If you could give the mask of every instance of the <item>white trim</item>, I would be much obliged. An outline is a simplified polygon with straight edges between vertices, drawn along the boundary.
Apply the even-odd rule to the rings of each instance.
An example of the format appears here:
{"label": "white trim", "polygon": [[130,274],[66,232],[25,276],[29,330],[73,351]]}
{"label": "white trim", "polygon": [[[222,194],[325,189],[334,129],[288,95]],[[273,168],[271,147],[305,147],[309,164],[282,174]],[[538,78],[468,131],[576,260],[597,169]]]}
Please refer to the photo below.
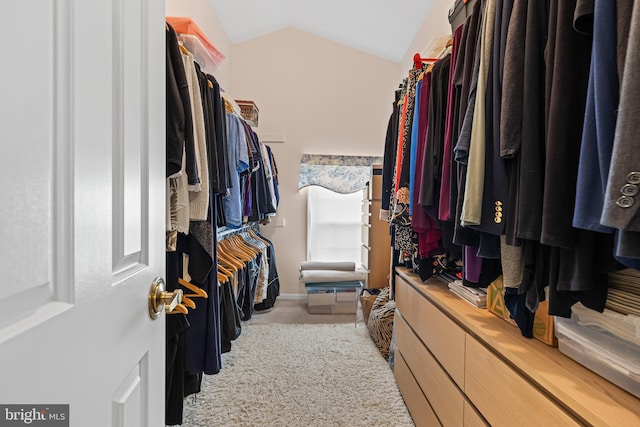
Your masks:
{"label": "white trim", "polygon": [[285,143],[286,141],[286,135],[283,133],[273,133],[259,132],[258,130],[258,136],[261,141],[265,144],[276,143]]}

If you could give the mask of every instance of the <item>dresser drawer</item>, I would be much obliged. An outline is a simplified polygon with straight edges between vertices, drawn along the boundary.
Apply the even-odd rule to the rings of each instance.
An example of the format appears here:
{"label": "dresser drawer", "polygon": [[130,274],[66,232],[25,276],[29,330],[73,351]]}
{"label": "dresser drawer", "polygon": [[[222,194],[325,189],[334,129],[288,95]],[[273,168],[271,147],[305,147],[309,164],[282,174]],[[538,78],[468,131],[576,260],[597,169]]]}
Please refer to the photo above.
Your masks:
{"label": "dresser drawer", "polygon": [[580,425],[545,395],[470,335],[467,335],[466,352],[466,370],[464,391],[470,400],[492,426],[575,426]]}
{"label": "dresser drawer", "polygon": [[463,415],[464,424],[463,422],[464,427],[487,427],[489,426],[477,412],[472,405],[465,401],[464,404],[464,417]]}
{"label": "dresser drawer", "polygon": [[425,397],[408,367],[400,351],[396,352],[394,358],[394,375],[399,389],[416,426],[419,427],[437,427],[441,425],[429,403]]}
{"label": "dresser drawer", "polygon": [[444,426],[461,426],[463,422],[463,409],[464,399],[463,395],[446,373],[406,323],[401,315],[396,315],[394,329],[395,341],[417,382],[421,385],[424,395],[430,403],[436,414]]}
{"label": "dresser drawer", "polygon": [[404,318],[420,338],[427,346],[429,350],[442,365],[461,389],[464,384],[465,369],[464,365],[465,345],[465,332],[456,324],[403,279],[399,278],[396,282],[396,306]]}

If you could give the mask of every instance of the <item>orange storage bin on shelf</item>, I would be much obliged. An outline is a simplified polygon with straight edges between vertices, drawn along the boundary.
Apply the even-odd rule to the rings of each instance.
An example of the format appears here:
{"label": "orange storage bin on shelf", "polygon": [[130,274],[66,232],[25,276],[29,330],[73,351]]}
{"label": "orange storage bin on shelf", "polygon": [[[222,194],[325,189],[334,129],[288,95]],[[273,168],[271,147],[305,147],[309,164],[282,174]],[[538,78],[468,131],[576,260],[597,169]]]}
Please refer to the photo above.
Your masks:
{"label": "orange storage bin on shelf", "polygon": [[195,23],[191,17],[166,17],[166,21],[170,24],[178,34],[190,34],[196,36],[200,41],[216,64],[222,63],[227,57],[215,47],[213,43],[209,40],[205,34]]}

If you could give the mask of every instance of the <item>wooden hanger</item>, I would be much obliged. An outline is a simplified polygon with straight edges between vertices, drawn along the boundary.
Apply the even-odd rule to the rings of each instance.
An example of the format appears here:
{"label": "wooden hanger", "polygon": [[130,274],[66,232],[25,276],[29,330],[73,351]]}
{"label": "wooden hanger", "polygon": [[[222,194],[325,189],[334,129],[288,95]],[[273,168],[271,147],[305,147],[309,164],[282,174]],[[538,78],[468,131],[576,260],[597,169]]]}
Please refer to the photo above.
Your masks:
{"label": "wooden hanger", "polygon": [[218,265],[218,269],[220,273],[230,278],[233,277],[233,273],[224,267],[219,264]]}
{"label": "wooden hanger", "polygon": [[232,258],[226,251],[219,247],[218,248],[218,264],[222,263],[228,266],[233,268],[230,268],[234,271],[238,271],[238,268],[243,268],[239,265],[240,263],[241,262],[237,260]]}
{"label": "wooden hanger", "polygon": [[223,249],[223,254],[225,251],[227,255],[231,255],[236,258],[245,262],[249,261],[253,259],[253,255],[248,253],[241,249],[237,247],[237,245],[231,239],[230,237],[219,242],[219,246]]}
{"label": "wooden hanger", "polygon": [[185,305],[181,304],[177,304],[172,311],[167,312],[167,314],[171,315],[174,314],[188,314],[188,310]]}
{"label": "wooden hanger", "polygon": [[252,227],[251,229],[247,230],[247,233],[252,237],[258,240],[265,242],[256,232]]}
{"label": "wooden hanger", "polygon": [[241,234],[235,236],[239,245],[244,247],[252,253],[254,258],[261,252],[260,248],[259,248],[247,240],[248,236]]}
{"label": "wooden hanger", "polygon": [[188,282],[181,278],[178,278],[178,283],[182,286],[194,292],[193,294],[184,294],[183,297],[202,298],[208,298],[207,292],[201,288],[189,282]]}
{"label": "wooden hanger", "polygon": [[228,113],[232,113],[235,111],[233,107],[230,102],[226,99],[223,98],[225,107],[225,111]]}
{"label": "wooden hanger", "polygon": [[183,45],[179,43],[178,45],[179,45],[180,50],[183,54],[188,56],[190,53]]}
{"label": "wooden hanger", "polygon": [[218,285],[219,287],[221,283],[225,283],[229,281],[230,279],[234,277],[234,273],[228,270],[218,262],[217,269],[217,273]]}
{"label": "wooden hanger", "polygon": [[230,278],[222,273],[218,272],[218,286],[222,285],[221,284],[229,282],[229,280]]}
{"label": "wooden hanger", "polygon": [[[264,246],[268,246],[264,240],[259,238],[256,234],[252,232],[254,230],[248,230],[246,233],[246,237],[260,243],[266,245]],[[263,251],[261,250],[263,249],[259,248],[260,251]],[[255,243],[251,243],[254,245],[255,247]]]}
{"label": "wooden hanger", "polygon": [[256,255],[253,256],[256,257],[264,251],[264,247],[267,246],[262,240],[258,239],[247,233],[244,233],[242,236],[243,240],[247,245],[253,249],[256,254]]}
{"label": "wooden hanger", "polygon": [[189,298],[190,297],[183,296],[182,299],[181,304],[185,305],[187,307],[192,309],[196,309],[196,305],[194,301]]}
{"label": "wooden hanger", "polygon": [[225,251],[218,249],[218,260],[224,264],[232,270],[236,272],[240,269],[244,269],[244,264],[238,260],[229,255]]}
{"label": "wooden hanger", "polygon": [[251,258],[255,258],[259,252],[257,248],[248,242],[240,235],[235,235],[237,236],[233,236],[233,243],[235,243],[238,248],[239,248],[250,255],[251,255]]}

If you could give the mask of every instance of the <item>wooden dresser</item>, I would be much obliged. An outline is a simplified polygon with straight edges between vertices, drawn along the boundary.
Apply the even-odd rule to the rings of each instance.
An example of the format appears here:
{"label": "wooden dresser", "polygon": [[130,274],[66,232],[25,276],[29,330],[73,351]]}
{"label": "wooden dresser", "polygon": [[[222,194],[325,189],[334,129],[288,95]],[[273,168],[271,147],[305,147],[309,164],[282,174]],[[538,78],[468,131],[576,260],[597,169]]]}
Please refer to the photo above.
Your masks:
{"label": "wooden dresser", "polygon": [[378,218],[381,207],[382,181],[382,165],[373,165],[369,184],[363,191],[361,231],[361,260],[363,269],[367,272],[366,277],[365,287],[378,289],[386,287],[389,283],[391,247],[388,223]]}
{"label": "wooden dresser", "polygon": [[433,277],[423,284],[418,277],[400,267],[396,273],[395,359],[394,374],[403,397],[417,426],[578,426],[585,425],[608,426],[640,426],[640,400],[590,371],[553,348],[537,340],[523,338],[518,329],[485,310],[476,309],[449,292],[446,285]]}

